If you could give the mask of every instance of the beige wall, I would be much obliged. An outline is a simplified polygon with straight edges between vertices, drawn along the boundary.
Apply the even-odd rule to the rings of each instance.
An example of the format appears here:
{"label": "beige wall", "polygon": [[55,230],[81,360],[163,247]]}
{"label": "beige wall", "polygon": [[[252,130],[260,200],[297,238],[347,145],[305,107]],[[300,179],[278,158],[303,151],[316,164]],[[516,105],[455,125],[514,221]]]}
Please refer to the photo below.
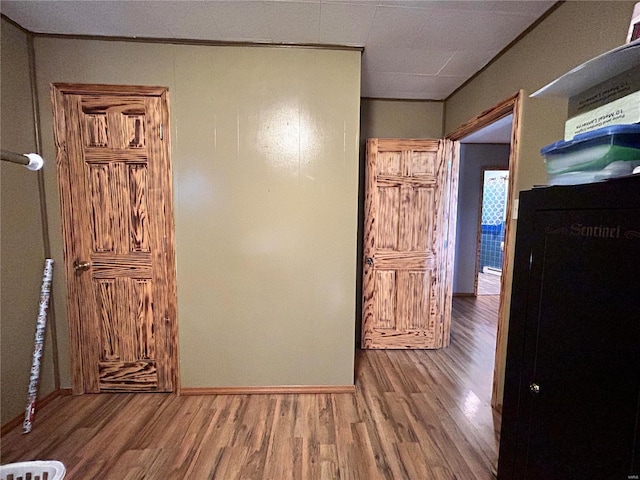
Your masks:
{"label": "beige wall", "polygon": [[[0,233],[1,266],[0,319],[1,390],[0,421],[3,424],[21,414],[25,410],[32,357],[44,257],[37,175],[20,165],[0,161],[1,196],[0,203],[1,228]],[[2,46],[0,50],[1,76],[1,148],[18,153],[30,153],[35,151],[33,116],[31,100],[27,35],[3,19],[0,28]],[[55,390],[50,336],[47,332],[44,355],[42,360],[39,393],[41,397]]]}
{"label": "beige wall", "polygon": [[363,142],[368,138],[443,138],[443,120],[444,102],[426,101],[412,101],[369,99],[363,99],[361,107],[361,137]]}
{"label": "beige wall", "polygon": [[[360,52],[294,48],[236,47],[214,47],[41,38],[35,39],[45,154],[54,155],[48,88],[51,82],[70,82],[157,85],[170,87],[172,158],[174,174],[180,374],[182,387],[301,385],[353,385],[358,167]],[[45,170],[51,208],[51,235],[56,257],[61,258],[60,217],[54,168]],[[55,285],[63,299],[64,284]],[[62,357],[69,356],[65,341]],[[63,382],[70,384],[67,370]]]}
{"label": "beige wall", "polygon": [[[539,152],[541,147],[563,138],[568,103],[563,99],[529,99],[528,95],[585,61],[624,43],[635,2],[621,1],[570,1],[563,4],[532,31],[465,87],[446,102],[446,117],[445,132],[449,133],[468,120],[522,89],[525,94],[522,112],[522,133],[519,148],[519,164],[515,179],[516,194],[537,184],[546,184],[545,167]],[[501,329],[499,343],[505,348],[497,352],[497,360],[501,372],[504,368],[507,329]],[[509,256],[513,256],[515,225],[514,221],[511,230]],[[507,271],[505,280],[508,286],[506,299],[510,298],[511,271]],[[503,378],[499,378],[497,398],[501,404]]]}

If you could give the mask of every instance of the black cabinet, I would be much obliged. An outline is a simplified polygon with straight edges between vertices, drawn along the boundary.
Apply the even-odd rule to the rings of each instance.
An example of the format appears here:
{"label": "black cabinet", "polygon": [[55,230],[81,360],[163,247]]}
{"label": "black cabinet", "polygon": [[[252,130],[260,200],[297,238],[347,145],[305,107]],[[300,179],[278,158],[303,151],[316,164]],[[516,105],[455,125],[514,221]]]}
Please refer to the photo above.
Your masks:
{"label": "black cabinet", "polygon": [[640,176],[587,185],[540,188],[521,193],[516,241],[498,472],[498,480],[640,479]]}

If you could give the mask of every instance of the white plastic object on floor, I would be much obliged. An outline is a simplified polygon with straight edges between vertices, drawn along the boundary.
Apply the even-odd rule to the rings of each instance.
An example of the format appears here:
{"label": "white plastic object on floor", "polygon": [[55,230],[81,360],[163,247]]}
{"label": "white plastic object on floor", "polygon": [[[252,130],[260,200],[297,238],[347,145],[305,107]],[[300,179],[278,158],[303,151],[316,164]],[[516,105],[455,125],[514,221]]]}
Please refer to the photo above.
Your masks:
{"label": "white plastic object on floor", "polygon": [[66,472],[65,466],[59,461],[48,460],[46,461],[35,461],[21,462],[3,465],[0,465],[0,480],[6,480],[10,478],[14,480],[25,480],[29,478],[32,480],[60,480],[64,479]]}

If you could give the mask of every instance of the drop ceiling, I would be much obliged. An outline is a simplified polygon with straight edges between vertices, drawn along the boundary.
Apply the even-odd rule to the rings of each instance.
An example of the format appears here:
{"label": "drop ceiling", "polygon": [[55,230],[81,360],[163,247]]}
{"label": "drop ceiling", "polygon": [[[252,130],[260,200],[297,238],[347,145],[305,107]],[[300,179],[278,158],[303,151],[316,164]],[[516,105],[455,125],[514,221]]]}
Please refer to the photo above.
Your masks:
{"label": "drop ceiling", "polygon": [[443,100],[483,67],[554,5],[555,1],[502,1],[370,0],[249,0],[165,1],[123,0],[115,1],[1,0],[0,12],[24,28],[35,33],[105,36],[284,44],[303,44],[363,47],[361,95],[365,97],[396,99]]}

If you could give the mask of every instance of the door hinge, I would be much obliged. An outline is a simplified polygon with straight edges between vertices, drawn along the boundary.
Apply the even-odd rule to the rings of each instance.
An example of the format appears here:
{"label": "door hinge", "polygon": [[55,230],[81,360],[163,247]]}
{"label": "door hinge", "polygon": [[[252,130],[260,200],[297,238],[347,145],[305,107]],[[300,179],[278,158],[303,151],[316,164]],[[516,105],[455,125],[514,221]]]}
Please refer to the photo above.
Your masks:
{"label": "door hinge", "polygon": [[160,140],[163,140],[163,124],[160,124],[159,129],[159,134]]}

